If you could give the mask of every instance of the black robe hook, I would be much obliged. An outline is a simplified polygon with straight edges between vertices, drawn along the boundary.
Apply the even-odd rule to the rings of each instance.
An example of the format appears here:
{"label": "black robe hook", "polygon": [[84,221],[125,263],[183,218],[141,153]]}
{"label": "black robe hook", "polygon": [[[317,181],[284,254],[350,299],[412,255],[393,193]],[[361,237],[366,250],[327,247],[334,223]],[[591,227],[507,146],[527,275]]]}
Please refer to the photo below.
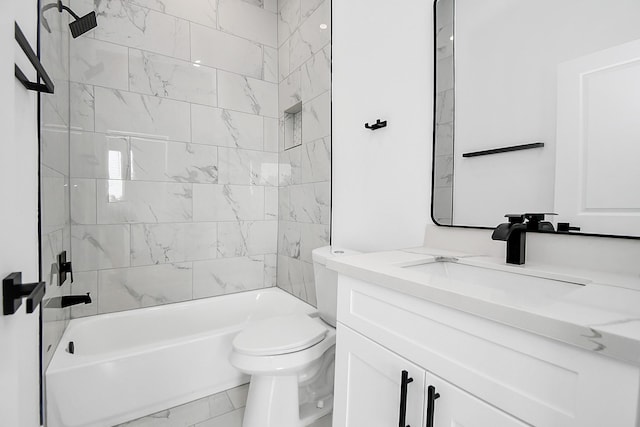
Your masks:
{"label": "black robe hook", "polygon": [[375,130],[386,127],[387,125],[387,121],[382,121],[379,119],[378,118],[375,124],[371,125],[369,123],[365,123],[365,127],[366,129]]}

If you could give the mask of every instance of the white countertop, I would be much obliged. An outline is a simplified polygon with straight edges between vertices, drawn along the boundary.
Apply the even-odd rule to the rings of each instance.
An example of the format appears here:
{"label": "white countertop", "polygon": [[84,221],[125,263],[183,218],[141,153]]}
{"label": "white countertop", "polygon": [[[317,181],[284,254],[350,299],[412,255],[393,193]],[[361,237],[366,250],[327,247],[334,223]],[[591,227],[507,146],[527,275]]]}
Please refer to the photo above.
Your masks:
{"label": "white countertop", "polygon": [[[428,248],[414,248],[403,250],[380,252],[332,258],[327,261],[327,267],[338,273],[508,325],[559,341],[635,364],[640,364],[640,277],[619,275],[530,263],[520,266],[508,265],[501,259]],[[462,281],[448,280],[405,267],[432,262],[438,257],[454,257],[461,264],[560,281],[547,283],[551,286],[522,288],[495,283],[479,285]]]}

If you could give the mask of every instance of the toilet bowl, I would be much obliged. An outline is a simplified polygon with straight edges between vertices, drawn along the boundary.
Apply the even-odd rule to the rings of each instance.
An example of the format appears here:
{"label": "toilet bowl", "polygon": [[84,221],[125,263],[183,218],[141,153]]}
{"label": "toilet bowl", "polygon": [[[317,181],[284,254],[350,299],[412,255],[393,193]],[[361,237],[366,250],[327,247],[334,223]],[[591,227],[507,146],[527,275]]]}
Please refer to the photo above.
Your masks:
{"label": "toilet bowl", "polygon": [[300,427],[307,426],[332,411],[333,401],[334,361],[335,356],[337,292],[337,275],[324,267],[329,257],[357,254],[358,252],[326,247],[313,250],[315,285],[319,311],[311,315],[294,315],[269,318],[251,323],[235,337],[230,362],[239,370],[252,376],[244,416],[243,427]]}

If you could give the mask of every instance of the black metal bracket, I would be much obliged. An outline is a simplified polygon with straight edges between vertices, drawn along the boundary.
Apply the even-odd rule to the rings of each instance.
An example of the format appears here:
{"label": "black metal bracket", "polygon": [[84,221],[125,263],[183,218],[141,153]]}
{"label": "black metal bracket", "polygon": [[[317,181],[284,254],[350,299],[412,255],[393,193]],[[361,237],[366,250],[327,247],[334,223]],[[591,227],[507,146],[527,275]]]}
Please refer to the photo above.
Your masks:
{"label": "black metal bracket", "polygon": [[30,45],[27,39],[16,22],[15,25],[15,39],[37,72],[37,78],[43,80],[44,84],[37,82],[31,82],[25,75],[16,63],[14,72],[15,76],[23,85],[26,89],[46,93],[54,93],[54,86],[53,82],[45,70],[38,57]]}
{"label": "black metal bracket", "polygon": [[41,282],[26,284],[22,284],[22,272],[14,272],[4,278],[2,283],[3,289],[3,311],[4,315],[10,315],[15,313],[22,304],[22,298],[26,297],[26,309],[27,313],[33,313],[42,300],[46,290],[45,282]]}
{"label": "black metal bracket", "polygon": [[540,142],[536,142],[534,143],[524,144],[505,147],[493,149],[478,151],[473,152],[463,153],[462,157],[473,157],[489,155],[502,153],[516,151],[538,148],[544,147],[544,143]]}
{"label": "black metal bracket", "polygon": [[386,127],[387,125],[387,121],[382,121],[379,119],[377,119],[376,123],[375,123],[371,125],[369,123],[365,123],[365,127],[366,129],[375,130]]}
{"label": "black metal bracket", "polygon": [[70,274],[71,278],[71,283],[73,283],[73,278],[72,263],[69,261],[67,261],[67,252],[63,250],[58,256],[58,286],[61,286],[65,282],[67,278],[67,274]]}

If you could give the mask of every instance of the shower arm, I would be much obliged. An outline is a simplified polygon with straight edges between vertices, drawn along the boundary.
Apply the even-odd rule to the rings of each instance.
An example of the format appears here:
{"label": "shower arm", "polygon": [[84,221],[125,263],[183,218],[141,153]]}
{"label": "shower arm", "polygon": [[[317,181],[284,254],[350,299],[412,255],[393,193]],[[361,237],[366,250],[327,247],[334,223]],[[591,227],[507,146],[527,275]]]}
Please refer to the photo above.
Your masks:
{"label": "shower arm", "polygon": [[68,7],[64,5],[63,5],[61,0],[60,0],[56,3],[51,3],[46,5],[42,7],[41,12],[42,13],[48,10],[56,7],[61,14],[63,10],[65,10],[77,20],[81,19],[80,18],[79,16]]}
{"label": "shower arm", "polygon": [[59,5],[59,10],[61,11],[62,9],[65,10],[74,17],[74,19],[78,20],[82,19],[68,7],[64,5],[63,6],[60,0]]}

